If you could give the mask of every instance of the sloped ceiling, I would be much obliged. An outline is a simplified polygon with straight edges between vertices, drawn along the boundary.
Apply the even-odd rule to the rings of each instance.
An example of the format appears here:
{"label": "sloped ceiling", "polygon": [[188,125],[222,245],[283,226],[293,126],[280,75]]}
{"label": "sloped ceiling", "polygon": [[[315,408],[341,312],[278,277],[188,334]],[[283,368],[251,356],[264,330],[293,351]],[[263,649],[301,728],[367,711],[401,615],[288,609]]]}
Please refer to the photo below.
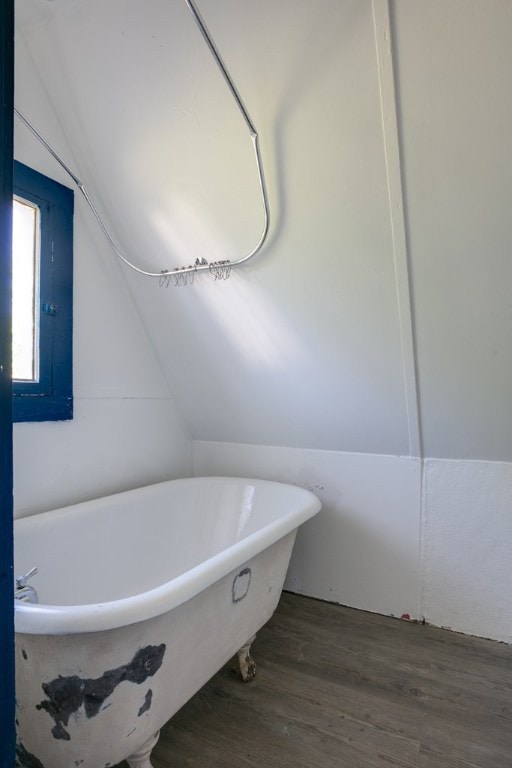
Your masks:
{"label": "sloped ceiling", "polygon": [[[196,439],[374,453],[411,454],[411,427],[420,415],[426,456],[511,459],[509,398],[512,380],[508,342],[511,314],[506,278],[510,276],[510,177],[501,166],[511,130],[511,108],[503,89],[512,21],[503,3],[439,2],[412,0],[390,4],[398,101],[388,105],[398,114],[406,231],[414,304],[402,307],[389,193],[389,162],[384,137],[374,11],[384,3],[355,0],[200,0],[200,10],[259,131],[271,205],[271,232],[263,254],[223,282],[201,274],[186,288],[158,288],[158,282],[122,269],[178,404]],[[262,214],[251,144],[244,123],[183,1],[16,0],[19,37],[17,103],[43,134],[56,116],[64,137],[57,148],[83,178],[122,252],[140,267],[157,271],[193,263],[196,257],[235,260],[252,249],[261,232]],[[23,56],[32,57],[47,91],[36,94],[24,74]],[[408,402],[403,371],[417,367],[419,400]],[[413,320],[417,352],[404,346],[403,327]],[[468,51],[480,40],[481,16],[486,20],[484,44],[473,57]],[[492,149],[482,150],[486,126],[492,124]],[[484,105],[497,120],[479,122]],[[453,94],[469,94],[453,104]],[[459,35],[461,17],[467,34]]]}

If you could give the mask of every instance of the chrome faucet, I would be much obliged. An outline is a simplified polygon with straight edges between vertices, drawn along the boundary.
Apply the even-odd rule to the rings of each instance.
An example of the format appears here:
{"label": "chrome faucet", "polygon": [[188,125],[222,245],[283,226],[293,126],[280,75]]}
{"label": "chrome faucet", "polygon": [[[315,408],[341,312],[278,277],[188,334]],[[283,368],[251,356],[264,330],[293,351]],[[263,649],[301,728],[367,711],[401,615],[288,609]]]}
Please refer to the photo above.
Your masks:
{"label": "chrome faucet", "polygon": [[24,576],[16,577],[15,582],[15,589],[14,596],[16,600],[32,603],[39,603],[37,592],[34,587],[27,585],[27,581],[38,572],[38,568],[33,566]]}

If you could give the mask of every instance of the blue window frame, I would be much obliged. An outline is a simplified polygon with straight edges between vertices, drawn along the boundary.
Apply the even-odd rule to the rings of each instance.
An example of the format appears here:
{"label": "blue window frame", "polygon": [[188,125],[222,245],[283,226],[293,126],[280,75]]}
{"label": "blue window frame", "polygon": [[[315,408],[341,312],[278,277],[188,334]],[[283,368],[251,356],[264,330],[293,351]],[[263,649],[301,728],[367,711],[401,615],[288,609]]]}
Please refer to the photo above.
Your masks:
{"label": "blue window frame", "polygon": [[34,326],[36,363],[33,377],[22,380],[13,379],[13,422],[67,420],[73,418],[72,366],[73,226],[74,197],[73,191],[27,166],[15,161],[13,191],[15,197],[37,207],[39,264],[36,274]]}

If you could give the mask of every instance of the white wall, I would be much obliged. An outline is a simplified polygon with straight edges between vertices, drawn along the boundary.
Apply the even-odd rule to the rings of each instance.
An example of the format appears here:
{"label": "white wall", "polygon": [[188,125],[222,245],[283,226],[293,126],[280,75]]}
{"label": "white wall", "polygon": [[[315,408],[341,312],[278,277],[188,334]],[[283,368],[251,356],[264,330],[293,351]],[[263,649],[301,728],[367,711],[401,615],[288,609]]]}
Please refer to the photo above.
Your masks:
{"label": "white wall", "polygon": [[426,462],[423,506],[421,585],[421,611],[432,623],[475,635],[489,636],[512,644],[512,595],[510,573],[510,551],[512,539],[512,463],[442,460],[433,459]]}
{"label": "white wall", "polygon": [[419,403],[424,455],[433,458],[425,463],[421,537],[421,613],[431,622],[462,631],[512,642],[511,558],[512,448],[512,370],[510,344],[512,325],[512,304],[510,300],[512,229],[510,210],[512,199],[512,164],[509,147],[512,130],[512,102],[508,80],[511,66],[512,5],[496,0],[436,0],[429,2],[402,0],[394,4],[393,23],[400,131],[414,311]]}
{"label": "white wall", "polygon": [[512,131],[512,99],[510,88],[512,4],[498,0],[434,0],[427,2],[403,0],[395,4],[396,64],[413,286],[422,427],[426,457],[512,461],[512,410],[509,406],[512,389],[512,369],[510,352],[512,261],[510,257],[512,242],[512,158],[509,150]]}
{"label": "white wall", "polygon": [[[187,451],[176,436],[174,403],[194,438],[195,472],[267,475],[316,487],[325,509],[301,534],[287,583],[302,592],[385,613],[405,614],[503,640],[512,637],[512,614],[505,586],[512,578],[508,516],[512,451],[510,332],[512,170],[509,147],[512,124],[510,88],[512,7],[501,0],[259,0],[202,0],[198,4],[259,131],[272,213],[270,237],[262,256],[221,284],[203,274],[188,288],[161,290],[150,280],[122,269],[125,284],[85,215],[98,264],[85,260],[84,315],[101,271],[107,295],[113,285],[122,310],[102,302],[104,321],[125,352],[117,366],[109,354],[116,344],[102,344],[101,364],[111,375],[115,405],[126,409],[127,380],[135,394],[131,412],[144,401],[157,422],[145,421],[145,446],[154,430],[158,451],[176,470]],[[156,0],[144,4],[123,0],[60,0],[58,4],[18,0],[18,25],[47,91],[29,88],[29,76],[18,98],[36,124],[75,162],[123,251],[142,267],[158,270],[192,263],[197,256],[234,259],[248,252],[259,237],[262,220],[250,143],[242,121],[183,2]],[[92,367],[86,337],[76,357],[86,403],[98,408],[106,390],[87,376]],[[149,398],[161,395],[169,407],[170,426],[163,427]],[[133,336],[135,354],[150,357],[134,361],[125,343]],[[126,462],[120,458],[118,485],[127,481]],[[19,445],[20,463],[29,456],[29,442]],[[473,494],[477,465],[481,492]],[[59,120],[50,122],[48,103]],[[95,421],[87,435],[94,443]]]}
{"label": "white wall", "polygon": [[[202,10],[259,130],[271,204],[272,228],[266,254],[222,284],[202,274],[188,290],[158,290],[153,281],[126,273],[139,310],[183,415],[196,438],[337,450],[401,454],[409,452],[408,421],[404,398],[400,328],[371,4],[358,1],[326,3],[321,15],[316,0],[271,3],[204,3]],[[155,1],[151,5],[93,0],[87,3],[63,3],[53,20],[24,32],[40,71],[44,72],[64,132],[73,147],[81,173],[126,254],[138,265],[155,270],[192,263],[196,256],[234,259],[248,252],[258,239],[263,222],[252,145],[245,125],[184,3]]]}
{"label": "white wall", "polygon": [[[14,499],[16,517],[170,477],[191,474],[191,444],[189,434],[175,406],[151,343],[142,325],[121,273],[101,239],[94,230],[81,196],[77,193],[75,197],[74,248],[74,419],[69,422],[18,423],[14,429]],[[17,38],[16,100],[19,107],[28,112],[37,111],[40,130],[48,136],[60,136],[60,130],[37,73],[21,39]],[[69,181],[58,167],[17,122],[14,157],[68,185]]]}
{"label": "white wall", "polygon": [[408,616],[462,632],[512,643],[512,594],[510,588],[510,547],[512,539],[512,463],[420,459],[416,458],[194,441],[194,474],[199,475],[229,475],[266,478],[299,485],[312,491],[322,500],[322,512],[300,529],[285,587],[293,591],[366,610],[397,616]]}
{"label": "white wall", "polygon": [[195,441],[194,446],[194,472],[198,475],[221,475],[232,474],[243,477],[258,477],[292,483],[313,491],[322,500],[322,511],[299,530],[290,568],[285,586],[294,591],[367,610],[398,616],[408,614],[412,617],[418,616],[419,572],[418,547],[419,532],[420,462],[415,458],[325,451]]}

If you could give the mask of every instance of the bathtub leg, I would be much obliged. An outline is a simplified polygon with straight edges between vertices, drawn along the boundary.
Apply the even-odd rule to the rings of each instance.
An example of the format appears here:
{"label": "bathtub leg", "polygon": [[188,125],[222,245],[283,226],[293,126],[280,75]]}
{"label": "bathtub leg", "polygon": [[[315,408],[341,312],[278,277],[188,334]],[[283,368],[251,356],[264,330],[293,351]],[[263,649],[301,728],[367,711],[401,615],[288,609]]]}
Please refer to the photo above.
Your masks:
{"label": "bathtub leg", "polygon": [[244,682],[249,682],[256,676],[256,665],[250,654],[251,645],[257,637],[253,635],[247,642],[238,652],[238,659],[241,677]]}
{"label": "bathtub leg", "polygon": [[160,731],[157,732],[157,733],[142,745],[138,752],[130,756],[126,761],[130,768],[152,768],[152,765],[150,761],[150,754],[157,742],[159,737]]}

